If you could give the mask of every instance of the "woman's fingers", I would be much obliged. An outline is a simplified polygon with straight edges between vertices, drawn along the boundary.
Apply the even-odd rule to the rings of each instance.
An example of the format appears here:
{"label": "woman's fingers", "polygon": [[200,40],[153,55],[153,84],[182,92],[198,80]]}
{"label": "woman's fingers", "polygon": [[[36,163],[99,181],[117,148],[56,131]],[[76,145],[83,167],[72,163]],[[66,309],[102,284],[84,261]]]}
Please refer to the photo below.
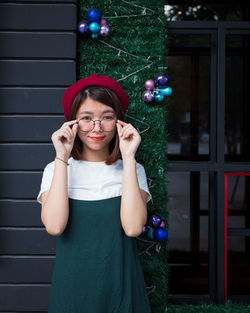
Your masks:
{"label": "woman's fingers", "polygon": [[132,135],[134,134],[134,130],[130,128],[129,128],[125,130],[124,131],[122,135],[122,138],[127,138]]}
{"label": "woman's fingers", "polygon": [[62,128],[64,126],[68,126],[72,125],[78,121],[76,120],[73,120],[63,123]]}
{"label": "woman's fingers", "polygon": [[76,135],[78,130],[78,124],[77,123],[73,125],[72,130],[74,138],[75,138]]}
{"label": "woman's fingers", "polygon": [[[78,124],[75,122],[78,120],[73,120],[75,121],[70,121],[63,124],[60,130],[60,131],[64,133],[62,134],[67,134],[69,139],[74,139],[76,135],[78,127]],[[72,128],[69,126],[73,125]]]}
{"label": "woman's fingers", "polygon": [[131,131],[130,132],[134,130],[134,128],[131,124],[127,124],[121,129],[121,133],[120,134],[122,138],[126,132],[127,134],[127,131]]}

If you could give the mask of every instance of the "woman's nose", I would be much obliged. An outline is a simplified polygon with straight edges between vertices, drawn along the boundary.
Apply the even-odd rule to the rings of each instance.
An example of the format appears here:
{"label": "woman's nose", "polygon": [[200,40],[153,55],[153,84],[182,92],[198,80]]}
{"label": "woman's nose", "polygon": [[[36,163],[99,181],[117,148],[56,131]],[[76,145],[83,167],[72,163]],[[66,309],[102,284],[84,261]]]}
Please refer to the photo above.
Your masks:
{"label": "woman's nose", "polygon": [[93,130],[100,131],[102,130],[101,121],[97,120],[95,120],[94,123]]}

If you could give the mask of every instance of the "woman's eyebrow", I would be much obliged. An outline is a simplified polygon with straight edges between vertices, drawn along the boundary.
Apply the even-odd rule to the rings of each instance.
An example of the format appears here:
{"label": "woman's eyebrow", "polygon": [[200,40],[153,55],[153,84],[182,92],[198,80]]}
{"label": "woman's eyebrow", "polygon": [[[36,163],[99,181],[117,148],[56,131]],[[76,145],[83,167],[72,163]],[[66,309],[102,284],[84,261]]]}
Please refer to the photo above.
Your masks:
{"label": "woman's eyebrow", "polygon": [[[87,111],[83,111],[79,114],[81,115],[82,114],[88,114],[93,115],[93,112]],[[106,110],[102,112],[102,114],[107,113],[116,113],[112,110]]]}

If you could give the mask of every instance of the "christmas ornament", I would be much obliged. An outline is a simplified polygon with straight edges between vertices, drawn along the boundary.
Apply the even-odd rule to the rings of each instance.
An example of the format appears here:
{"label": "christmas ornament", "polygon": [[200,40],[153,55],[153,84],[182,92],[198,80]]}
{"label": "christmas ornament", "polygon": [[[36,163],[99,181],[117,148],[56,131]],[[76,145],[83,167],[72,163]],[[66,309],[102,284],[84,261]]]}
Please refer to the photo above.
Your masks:
{"label": "christmas ornament", "polygon": [[87,35],[91,35],[92,38],[98,38],[100,34],[100,36],[105,37],[109,35],[110,29],[106,21],[102,16],[101,12],[96,9],[92,9],[87,12],[87,21],[83,21],[79,22],[78,27],[78,31],[82,34]]}
{"label": "christmas ornament", "polygon": [[152,214],[148,217],[147,221],[142,230],[143,233],[147,234],[148,238],[155,240],[153,241],[161,242],[165,241],[168,237],[168,232],[165,228],[165,222],[161,219],[160,215],[156,214]]}
{"label": "christmas ornament", "polygon": [[161,227],[156,228],[153,232],[153,236],[156,241],[161,242],[165,241],[167,239],[168,235],[168,233],[166,229]]}
{"label": "christmas ornament", "polygon": [[78,26],[78,31],[82,34],[89,34],[89,27],[87,22],[83,21],[79,23]]}
{"label": "christmas ornament", "polygon": [[154,227],[158,227],[161,223],[161,218],[160,216],[156,214],[152,214],[149,219],[149,222],[150,226]]}
{"label": "christmas ornament", "polygon": [[154,230],[151,228],[150,228],[147,233],[147,235],[150,239],[154,239],[154,235],[153,234]]}
{"label": "christmas ornament", "polygon": [[152,79],[146,81],[145,84],[146,91],[144,91],[142,95],[142,99],[146,102],[150,102],[154,100],[157,102],[161,102],[163,101],[165,96],[170,96],[172,93],[172,89],[168,84],[168,77],[163,73],[158,73],[153,81]]}

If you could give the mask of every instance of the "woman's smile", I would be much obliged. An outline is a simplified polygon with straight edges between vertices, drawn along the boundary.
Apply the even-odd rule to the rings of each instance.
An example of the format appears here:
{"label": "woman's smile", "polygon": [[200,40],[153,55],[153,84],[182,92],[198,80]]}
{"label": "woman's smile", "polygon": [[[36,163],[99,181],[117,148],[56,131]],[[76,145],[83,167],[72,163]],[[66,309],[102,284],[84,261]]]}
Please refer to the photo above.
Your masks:
{"label": "woman's smile", "polygon": [[92,136],[94,137],[90,136],[91,139],[96,141],[100,141],[104,139],[104,136],[97,136],[99,137]]}

